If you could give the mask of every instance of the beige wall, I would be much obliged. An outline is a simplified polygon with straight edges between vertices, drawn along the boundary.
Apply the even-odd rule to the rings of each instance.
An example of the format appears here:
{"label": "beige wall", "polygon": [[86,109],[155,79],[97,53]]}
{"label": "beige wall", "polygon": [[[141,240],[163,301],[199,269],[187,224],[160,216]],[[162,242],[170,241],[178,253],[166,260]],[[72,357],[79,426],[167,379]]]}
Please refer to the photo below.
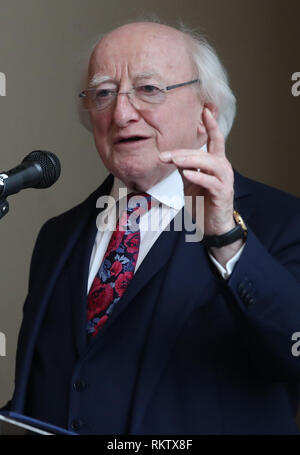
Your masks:
{"label": "beige wall", "polygon": [[5,73],[7,82],[6,97],[0,97],[1,170],[6,170],[17,164],[32,150],[43,149],[55,152],[61,160],[62,174],[58,183],[50,190],[28,190],[10,198],[11,213],[0,222],[1,242],[1,272],[0,331],[6,334],[6,357],[0,357],[0,404],[5,403],[12,393],[17,335],[20,326],[22,306],[26,292],[30,257],[36,236],[43,222],[50,217],[63,211],[81,200],[99,185],[106,173],[97,156],[91,135],[79,125],[76,113],[77,93],[85,50],[100,32],[107,31],[124,20],[131,19],[146,12],[153,12],[173,23],[179,18],[193,27],[201,27],[218,51],[229,72],[234,90],[238,99],[238,117],[227,144],[228,155],[237,169],[242,173],[300,196],[299,170],[300,160],[298,152],[300,99],[291,95],[291,74],[300,70],[298,37],[300,8],[298,0],[279,3],[271,0],[185,0],[143,0],[142,7],[140,0],[111,0],[107,2],[96,0],[0,0],[0,72]]}

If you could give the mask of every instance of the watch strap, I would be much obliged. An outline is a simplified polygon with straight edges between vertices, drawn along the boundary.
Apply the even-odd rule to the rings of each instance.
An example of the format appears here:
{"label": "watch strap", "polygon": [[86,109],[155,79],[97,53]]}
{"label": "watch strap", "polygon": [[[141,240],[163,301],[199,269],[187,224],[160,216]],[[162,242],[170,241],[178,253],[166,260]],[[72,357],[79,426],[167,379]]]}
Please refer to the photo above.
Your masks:
{"label": "watch strap", "polygon": [[215,247],[220,248],[235,242],[237,240],[243,238],[245,239],[247,235],[247,228],[242,218],[238,212],[234,211],[233,215],[236,225],[233,229],[226,233],[221,235],[204,235],[202,241],[203,244],[207,247]]}

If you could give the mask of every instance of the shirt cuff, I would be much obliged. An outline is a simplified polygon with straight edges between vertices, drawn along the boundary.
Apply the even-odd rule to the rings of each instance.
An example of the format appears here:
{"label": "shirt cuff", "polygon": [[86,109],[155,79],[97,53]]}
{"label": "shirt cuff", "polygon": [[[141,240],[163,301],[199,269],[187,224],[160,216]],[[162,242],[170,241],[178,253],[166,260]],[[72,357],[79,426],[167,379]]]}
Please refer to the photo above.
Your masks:
{"label": "shirt cuff", "polygon": [[208,251],[209,256],[221,275],[224,279],[228,279],[232,273],[235,266],[238,261],[239,260],[245,246],[245,243],[236,254],[226,263],[225,268],[218,262],[212,254]]}

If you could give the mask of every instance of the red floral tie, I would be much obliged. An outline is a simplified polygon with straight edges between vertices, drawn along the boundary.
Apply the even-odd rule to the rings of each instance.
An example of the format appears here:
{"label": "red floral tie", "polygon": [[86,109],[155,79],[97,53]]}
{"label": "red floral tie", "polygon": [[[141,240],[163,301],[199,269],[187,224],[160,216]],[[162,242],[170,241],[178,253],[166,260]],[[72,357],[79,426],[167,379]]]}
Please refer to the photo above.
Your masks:
{"label": "red floral tie", "polygon": [[108,247],[99,270],[93,282],[87,298],[87,333],[92,336],[96,336],[99,330],[108,319],[115,306],[125,292],[130,282],[133,277],[138,255],[140,243],[140,234],[139,225],[140,215],[144,213],[151,208],[151,196],[146,193],[141,193],[135,194],[131,193],[128,197],[127,210],[122,215],[118,221],[109,243]]}

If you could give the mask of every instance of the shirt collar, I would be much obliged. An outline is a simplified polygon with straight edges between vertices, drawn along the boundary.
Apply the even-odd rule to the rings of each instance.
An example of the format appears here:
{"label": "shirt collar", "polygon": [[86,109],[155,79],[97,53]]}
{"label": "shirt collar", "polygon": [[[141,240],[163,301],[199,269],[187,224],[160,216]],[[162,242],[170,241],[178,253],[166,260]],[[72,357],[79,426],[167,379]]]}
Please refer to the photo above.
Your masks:
{"label": "shirt collar", "polygon": [[180,210],[184,205],[184,192],[182,179],[177,169],[164,179],[149,189],[147,193],[163,204],[167,206],[176,210]]}
{"label": "shirt collar", "polygon": [[[147,193],[151,195],[155,200],[169,207],[179,211],[184,205],[184,196],[183,183],[180,174],[177,169],[174,171],[161,181],[156,184],[147,190]],[[112,196],[116,202],[119,201],[122,196],[122,188],[124,193],[124,188],[128,194],[134,191],[127,187],[119,178],[115,177],[112,189],[111,188],[110,196]]]}

